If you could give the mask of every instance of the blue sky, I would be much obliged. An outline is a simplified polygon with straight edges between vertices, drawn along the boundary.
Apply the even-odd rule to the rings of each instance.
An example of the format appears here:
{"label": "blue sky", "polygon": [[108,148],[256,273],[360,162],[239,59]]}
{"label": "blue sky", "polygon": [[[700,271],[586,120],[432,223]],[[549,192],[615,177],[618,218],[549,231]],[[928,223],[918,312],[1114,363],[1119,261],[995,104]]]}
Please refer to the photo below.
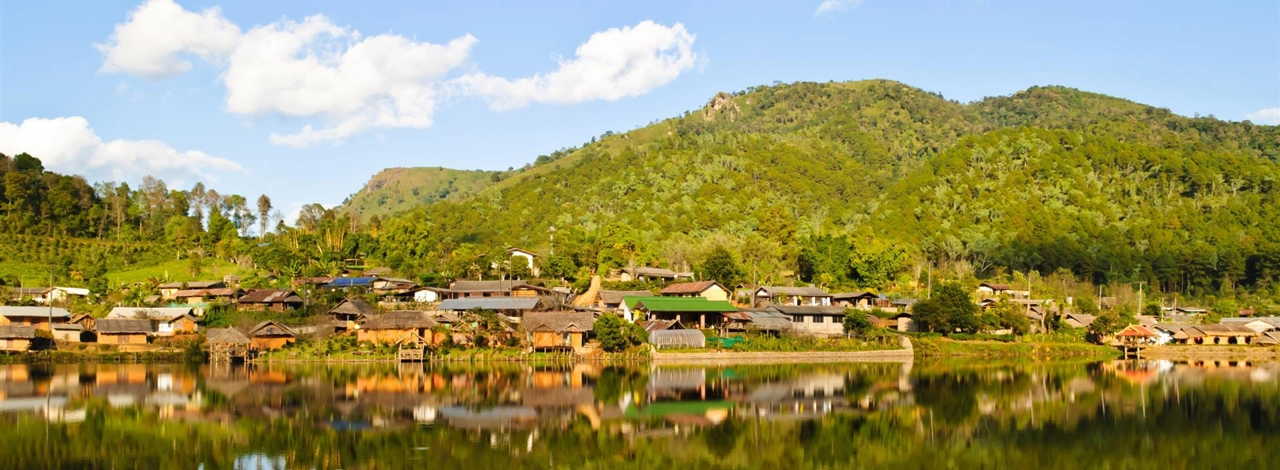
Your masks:
{"label": "blue sky", "polygon": [[[715,93],[768,83],[889,78],[964,101],[1011,93],[1035,85],[1057,84],[1114,95],[1188,114],[1280,124],[1280,2],[1088,2],[821,0],[806,2],[598,2],[232,1],[147,1],[37,2],[0,0],[0,152],[28,151],[49,161],[50,169],[101,179],[135,180],[152,173],[184,189],[200,179],[224,193],[269,194],[286,213],[307,202],[337,204],[383,167],[402,166],[505,169],[608,131],[624,131],[701,106]],[[274,59],[262,52],[290,41],[300,44],[291,56]],[[317,62],[292,61],[311,53]]]}

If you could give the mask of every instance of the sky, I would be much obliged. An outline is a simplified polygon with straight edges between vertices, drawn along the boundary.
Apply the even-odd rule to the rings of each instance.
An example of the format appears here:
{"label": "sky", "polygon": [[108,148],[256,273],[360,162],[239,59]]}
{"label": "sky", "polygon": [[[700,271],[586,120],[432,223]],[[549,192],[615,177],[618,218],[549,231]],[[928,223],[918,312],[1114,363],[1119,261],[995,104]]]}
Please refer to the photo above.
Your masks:
{"label": "sky", "polygon": [[774,2],[592,2],[382,1],[97,0],[83,2],[0,0],[0,154],[31,153],[53,171],[85,175],[90,181],[139,181],[146,175],[158,176],[178,190],[200,181],[224,194],[269,195],[277,208],[291,215],[307,202],[335,206],[384,168],[422,166],[498,170],[521,166],[555,150],[578,145],[608,131],[623,132],[703,106],[715,93],[780,82],[892,79],[964,102],[1013,93],[1035,85],[1062,85],[1129,99],[1181,113],[1280,125],[1280,1],[1185,2],[1181,1],[826,0]]}

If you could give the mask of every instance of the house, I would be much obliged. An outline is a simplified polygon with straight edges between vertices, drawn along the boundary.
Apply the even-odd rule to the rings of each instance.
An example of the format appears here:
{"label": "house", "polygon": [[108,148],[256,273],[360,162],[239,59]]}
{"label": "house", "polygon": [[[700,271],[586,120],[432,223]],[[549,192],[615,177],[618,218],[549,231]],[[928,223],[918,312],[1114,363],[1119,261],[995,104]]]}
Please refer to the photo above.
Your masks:
{"label": "house", "polygon": [[117,307],[112,309],[105,318],[110,319],[145,319],[152,323],[151,331],[157,336],[171,336],[183,334],[194,334],[198,332],[197,320],[190,307],[149,308]]}
{"label": "house", "polygon": [[87,314],[76,314],[71,317],[68,323],[81,325],[84,331],[91,331],[94,327],[95,318]]}
{"label": "house", "polygon": [[447,294],[447,299],[457,299],[479,297],[536,297],[544,295],[555,296],[559,294],[544,287],[530,285],[524,281],[509,280],[474,281],[468,280],[458,280],[452,284]]}
{"label": "house", "polygon": [[334,321],[335,330],[339,332],[355,330],[359,328],[359,323],[363,321],[370,315],[376,314],[377,309],[364,300],[357,298],[347,298],[340,303],[327,313]]}
{"label": "house", "polygon": [[216,360],[220,359],[245,358],[250,347],[251,340],[238,330],[231,328],[210,328],[206,335],[206,344],[209,348],[211,357]]}
{"label": "house", "polygon": [[649,297],[653,295],[651,292],[639,290],[631,291],[609,290],[600,291],[599,300],[596,306],[607,310],[622,313],[624,318],[630,321],[635,321],[630,311],[626,309],[625,300],[626,297]]}
{"label": "house", "polygon": [[519,258],[519,260],[513,259],[509,261],[513,263],[525,262],[530,272],[536,277],[540,275],[540,269],[534,260],[540,255],[530,251],[514,247],[507,249],[508,256],[512,258]]}
{"label": "house", "polygon": [[443,342],[445,338],[445,333],[436,334],[433,329],[440,324],[432,316],[420,311],[393,311],[385,314],[370,316],[358,331],[358,342],[377,344],[408,344],[413,345],[426,343],[434,345]]}
{"label": "house", "polygon": [[777,305],[772,308],[791,318],[794,331],[801,334],[822,335],[844,335],[843,324],[845,313],[845,307],[835,306],[791,306]]}
{"label": "house", "polygon": [[979,284],[976,290],[977,296],[979,298],[994,298],[1004,294],[1011,294],[1011,287],[1009,284],[999,283],[984,283]]}
{"label": "house", "polygon": [[669,281],[677,279],[678,275],[675,271],[660,268],[648,267],[636,267],[623,269],[618,278],[623,282],[638,281],[646,282],[657,281]]}
{"label": "house", "polygon": [[695,325],[699,328],[709,328],[719,326],[724,322],[723,314],[729,312],[736,312],[737,308],[727,301],[713,301],[700,297],[626,297],[629,310],[644,313],[651,320],[676,320],[685,325]]}
{"label": "house", "polygon": [[5,325],[0,327],[0,351],[7,352],[27,352],[30,348],[36,336],[34,327],[26,325]]}
{"label": "house", "polygon": [[384,295],[405,294],[417,287],[417,283],[411,280],[407,279],[387,277],[373,277],[369,287],[371,292],[380,295]]}
{"label": "house", "polygon": [[433,287],[426,287],[420,286],[411,291],[413,301],[420,303],[433,303],[438,302],[444,298],[447,290]]}
{"label": "house", "polygon": [[295,331],[282,323],[273,320],[269,320],[260,323],[249,330],[250,345],[251,349],[262,351],[264,350],[268,351],[277,350],[294,343],[297,335]]}
{"label": "house", "polygon": [[66,323],[70,318],[72,314],[63,308],[53,307],[23,306],[0,306],[0,325],[21,325],[32,326],[38,329],[50,330],[50,323]]}
{"label": "house", "polygon": [[282,312],[299,308],[304,305],[304,299],[293,290],[275,289],[252,289],[237,299],[238,310]]}
{"label": "house", "polygon": [[1096,316],[1088,314],[1078,313],[1069,313],[1062,317],[1062,323],[1067,326],[1073,328],[1087,328],[1096,318]]}
{"label": "house", "polygon": [[1249,344],[1261,334],[1243,325],[1222,324],[1214,325],[1200,325],[1184,328],[1180,333],[1173,336],[1174,341],[1187,344],[1222,345],[1238,345]]}
{"label": "house", "polygon": [[474,310],[488,310],[497,312],[510,317],[521,317],[529,312],[539,308],[543,303],[541,299],[536,297],[510,297],[506,298],[471,298],[451,299],[443,301],[437,306],[438,310],[452,312],[459,314]]}
{"label": "house", "polygon": [[1205,308],[1195,307],[1178,307],[1173,310],[1177,313],[1184,315],[1203,315],[1208,314],[1209,310]]}
{"label": "house", "polygon": [[660,293],[660,295],[670,297],[701,297],[711,301],[729,301],[729,290],[725,288],[715,281],[705,281],[678,283],[667,285]]}
{"label": "house", "polygon": [[844,307],[851,307],[869,309],[877,306],[880,299],[878,295],[871,292],[851,292],[849,293],[838,293],[832,295],[832,304]]}
{"label": "house", "polygon": [[1253,345],[1262,346],[1280,346],[1280,331],[1268,331],[1255,338],[1252,343]]}
{"label": "house", "polygon": [[1130,345],[1137,344],[1155,344],[1161,335],[1152,328],[1144,325],[1129,325],[1116,334],[1116,338],[1121,341],[1121,343]]}
{"label": "house", "polygon": [[227,284],[223,281],[190,281],[188,282],[172,282],[160,284],[158,288],[160,292],[160,297],[164,300],[174,300],[176,293],[183,290],[198,289],[211,289],[226,288]]}
{"label": "house", "polygon": [[221,288],[209,288],[187,289],[179,290],[173,293],[170,299],[180,303],[184,303],[190,305],[198,305],[210,303],[219,303],[228,304],[233,303],[244,293],[240,289],[223,287]]}
{"label": "house", "polygon": [[772,305],[795,305],[828,306],[832,304],[833,296],[816,287],[791,287],[763,286],[756,289],[752,297],[752,304],[756,307],[766,307]]}
{"label": "house", "polygon": [[120,345],[143,345],[148,343],[149,337],[153,330],[152,321],[145,319],[104,318],[97,321],[96,326],[99,344]]}
{"label": "house", "polygon": [[1241,325],[1259,333],[1276,330],[1280,330],[1280,317],[1257,317],[1255,318],[1224,318],[1220,320],[1221,324]]}
{"label": "house", "polygon": [[74,323],[53,323],[52,333],[54,340],[62,342],[73,343],[85,342],[85,330],[82,325]]}
{"label": "house", "polygon": [[887,319],[888,326],[886,327],[902,332],[914,332],[918,331],[918,327],[913,317],[913,313],[906,311],[899,311],[891,317]]}
{"label": "house", "polygon": [[529,337],[534,350],[562,349],[571,349],[575,351],[581,351],[588,337],[593,330],[595,319],[594,313],[588,312],[530,312],[524,317],[522,324]]}
{"label": "house", "polygon": [[727,331],[756,331],[775,334],[779,334],[792,330],[792,324],[790,318],[774,309],[770,308],[756,308],[754,309],[742,309],[737,312],[725,313]]}
{"label": "house", "polygon": [[56,304],[60,304],[66,301],[71,297],[87,297],[90,293],[88,289],[67,287],[56,287],[38,287],[14,288],[9,291],[9,300],[16,302],[28,298],[40,305],[48,305],[51,301]]}

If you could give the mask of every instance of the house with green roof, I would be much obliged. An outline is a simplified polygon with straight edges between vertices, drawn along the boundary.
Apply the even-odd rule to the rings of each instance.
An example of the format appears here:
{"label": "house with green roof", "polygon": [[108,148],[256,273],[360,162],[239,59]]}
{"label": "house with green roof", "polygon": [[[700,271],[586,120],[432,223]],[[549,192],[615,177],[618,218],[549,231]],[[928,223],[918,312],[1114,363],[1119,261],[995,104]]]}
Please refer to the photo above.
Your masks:
{"label": "house with green roof", "polygon": [[643,314],[650,320],[677,320],[682,324],[691,326],[696,324],[700,328],[708,328],[717,327],[723,323],[723,313],[737,312],[737,308],[727,301],[712,301],[702,297],[660,297],[656,296],[642,297],[624,297],[624,315],[633,318],[637,312]]}

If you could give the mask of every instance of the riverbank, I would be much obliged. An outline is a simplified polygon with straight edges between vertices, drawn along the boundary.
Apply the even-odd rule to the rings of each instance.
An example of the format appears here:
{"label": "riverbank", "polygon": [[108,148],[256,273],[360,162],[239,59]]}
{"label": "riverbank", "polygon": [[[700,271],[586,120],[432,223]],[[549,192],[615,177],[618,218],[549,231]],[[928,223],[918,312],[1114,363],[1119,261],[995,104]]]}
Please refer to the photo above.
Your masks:
{"label": "riverbank", "polygon": [[21,353],[13,353],[0,355],[0,364],[24,364],[47,363],[60,364],[95,363],[164,363],[203,362],[203,358],[198,356],[194,358],[187,351],[173,350],[137,352],[103,351],[90,350],[78,351],[44,350]]}
{"label": "riverbank", "polygon": [[1077,358],[1113,359],[1121,357],[1121,352],[1114,347],[1082,342],[1024,341],[958,340],[942,337],[913,337],[916,357],[944,358],[949,357],[1000,357]]}
{"label": "riverbank", "polygon": [[1196,360],[1213,359],[1221,360],[1244,359],[1268,359],[1275,360],[1280,359],[1280,348],[1274,347],[1217,345],[1165,345],[1144,348],[1141,353],[1142,359]]}

